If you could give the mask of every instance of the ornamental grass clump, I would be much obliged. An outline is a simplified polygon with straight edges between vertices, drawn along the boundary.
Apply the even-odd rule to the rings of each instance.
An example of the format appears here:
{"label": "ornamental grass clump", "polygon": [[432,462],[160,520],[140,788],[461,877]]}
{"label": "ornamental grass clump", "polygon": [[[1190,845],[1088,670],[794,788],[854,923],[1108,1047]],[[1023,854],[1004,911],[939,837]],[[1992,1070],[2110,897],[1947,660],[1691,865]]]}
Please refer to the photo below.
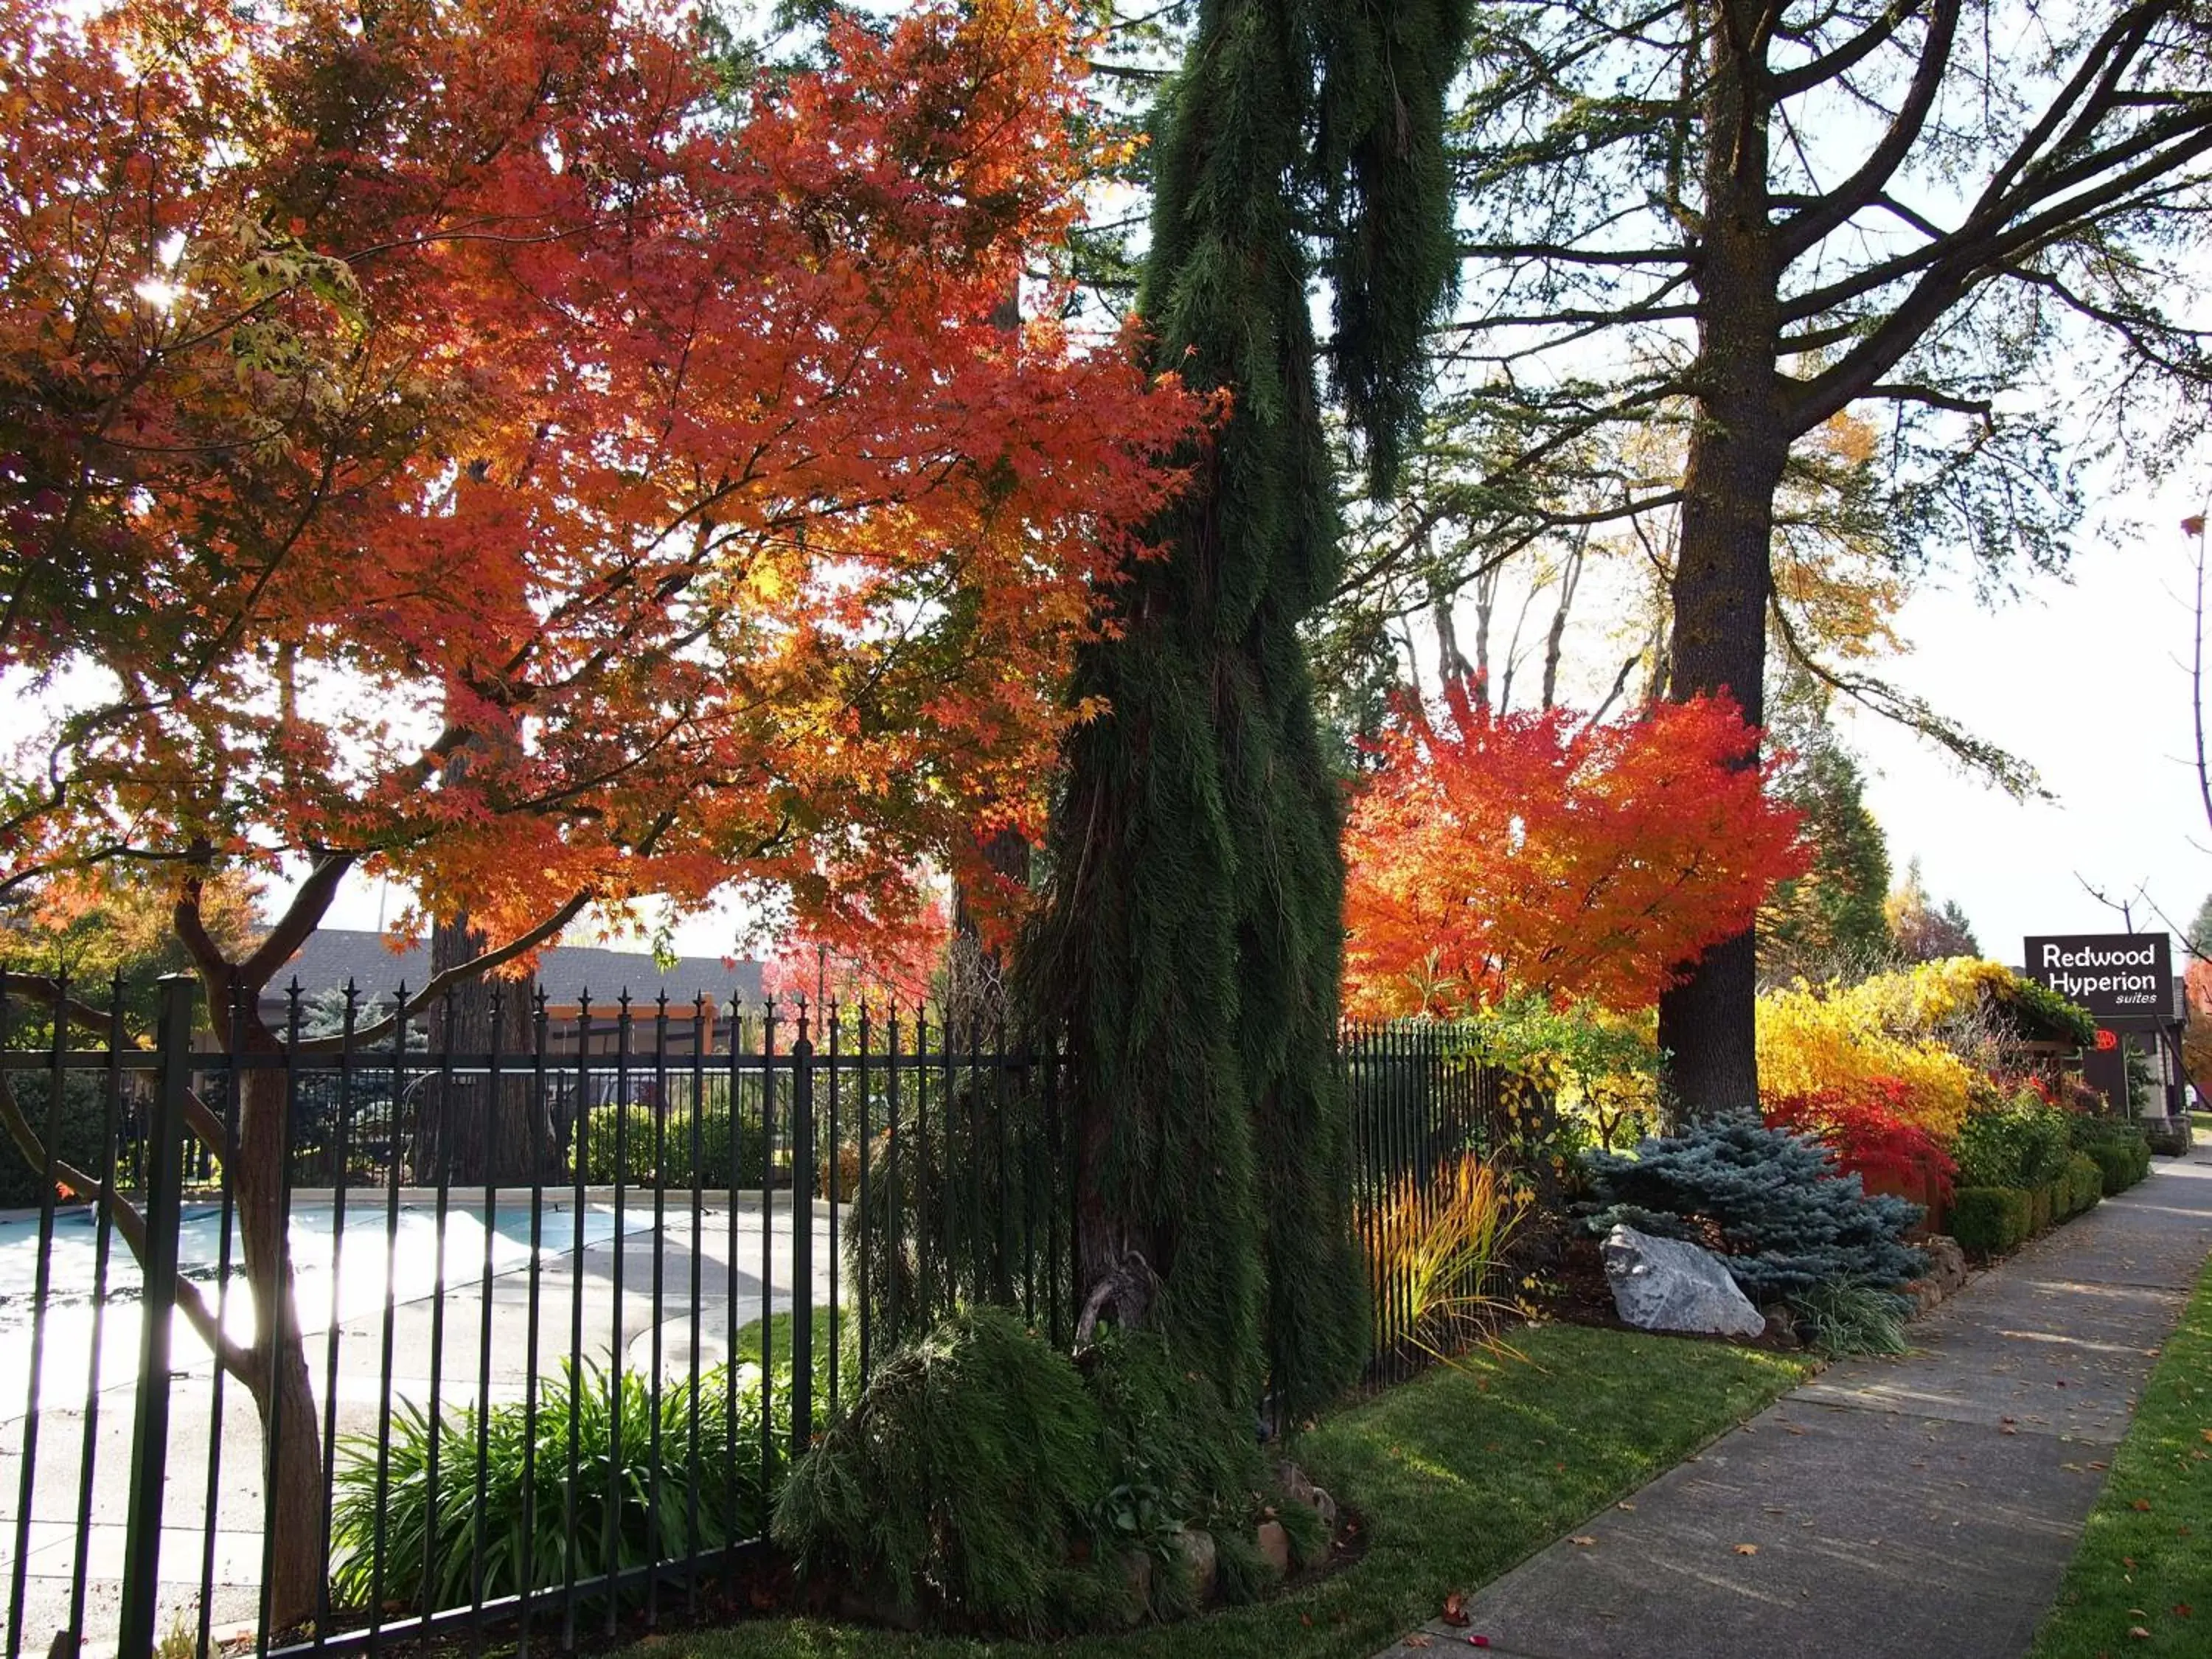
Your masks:
{"label": "ornamental grass clump", "polygon": [[1857,1280],[1844,1279],[1818,1285],[1790,1299],[1800,1337],[1808,1347],[1832,1356],[1901,1354],[1908,1351],[1903,1328],[1912,1308],[1907,1299],[1890,1291]]}
{"label": "ornamental grass clump", "polygon": [[[534,1412],[520,1401],[493,1406],[481,1420],[472,1407],[443,1413],[436,1426],[410,1401],[394,1412],[383,1475],[375,1435],[356,1436],[340,1443],[331,1517],[331,1599],[345,1608],[392,1603],[434,1610],[576,1581],[589,1591],[593,1577],[692,1555],[763,1534],[771,1489],[781,1475],[788,1424],[770,1424],[770,1464],[763,1480],[759,1368],[747,1364],[664,1382],[657,1393],[643,1373],[571,1364],[540,1382]],[[777,1403],[789,1395],[779,1377]]]}
{"label": "ornamental grass clump", "polygon": [[1385,1288],[1373,1304],[1376,1346],[1383,1352],[1407,1346],[1449,1363],[1475,1344],[1489,1341],[1499,1320],[1514,1311],[1513,1299],[1497,1291],[1506,1253],[1529,1202],[1527,1190],[1517,1188],[1494,1166],[1471,1154],[1446,1161],[1426,1185],[1409,1173],[1390,1188],[1366,1231],[1372,1282]]}
{"label": "ornamental grass clump", "polygon": [[1887,1195],[1868,1195],[1857,1174],[1839,1171],[1828,1148],[1807,1135],[1766,1127],[1753,1115],[1740,1111],[1699,1121],[1676,1135],[1644,1140],[1631,1155],[1589,1154],[1585,1166],[1595,1203],[1588,1224],[1599,1234],[1622,1222],[1648,1233],[1715,1246],[1741,1288],[1755,1302],[1770,1303],[1838,1281],[1855,1281],[1888,1290],[1919,1276],[1926,1261],[1902,1237],[1922,1216],[1921,1207]]}

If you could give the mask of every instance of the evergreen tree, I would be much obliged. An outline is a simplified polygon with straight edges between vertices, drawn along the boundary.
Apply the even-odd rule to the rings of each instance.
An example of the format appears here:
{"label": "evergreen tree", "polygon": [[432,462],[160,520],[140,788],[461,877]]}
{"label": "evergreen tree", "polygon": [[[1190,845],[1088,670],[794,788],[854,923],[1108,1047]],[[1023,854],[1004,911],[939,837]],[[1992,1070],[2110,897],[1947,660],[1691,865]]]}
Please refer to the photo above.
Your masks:
{"label": "evergreen tree", "polygon": [[1334,380],[1378,495],[1387,493],[1424,386],[1423,339],[1449,292],[1454,264],[1450,181],[1442,147],[1443,95],[1469,27],[1465,0],[1407,0],[1381,9],[1330,0],[1205,0],[1183,67],[1156,111],[1152,235],[1139,296],[1158,367],[1231,401],[1160,536],[1164,554],[1133,569],[1121,594],[1118,636],[1089,653],[1074,690],[1106,710],[1076,732],[1054,835],[1048,912],[1026,961],[1030,1010],[1067,1028],[1082,1073],[1075,1107],[1079,1270],[1086,1286],[1109,1287],[1121,1319],[1154,1323],[1233,1401],[1255,1397],[1265,1376],[1283,1410],[1310,1410],[1352,1376],[1363,1354],[1360,1277],[1347,1240],[1347,1130],[1332,1059],[1342,951],[1338,788],[1297,629],[1336,582],[1339,526],[1335,478],[1322,412],[1308,288],[1322,274],[1334,295]]}
{"label": "evergreen tree", "polygon": [[1927,891],[1917,858],[1910,861],[1904,882],[1886,900],[1884,911],[1895,954],[1908,963],[1935,961],[1958,956],[1979,956],[1980,949],[1968,918],[1954,899],[1936,903]]}
{"label": "evergreen tree", "polygon": [[1830,733],[1808,745],[1790,765],[1776,793],[1803,815],[1802,836],[1812,851],[1812,868],[1802,877],[1778,883],[1759,921],[1758,933],[1762,975],[1769,980],[1799,978],[1816,980],[1863,972],[1880,965],[1889,954],[1890,933],[1883,908],[1892,875],[1885,834],[1863,800],[1863,777],[1855,759]]}
{"label": "evergreen tree", "polygon": [[2212,896],[2209,896],[2201,904],[2190,925],[2184,945],[2190,955],[2199,959],[2212,960]]}
{"label": "evergreen tree", "polygon": [[1648,1234],[1709,1243],[1717,1231],[1725,1265],[1750,1298],[1764,1303],[1839,1282],[1893,1287],[1918,1276],[1927,1264],[1903,1237],[1923,1216],[1920,1207],[1893,1196],[1867,1194],[1858,1173],[1839,1173],[1829,1149],[1812,1136],[1765,1125],[1754,1113],[1724,1113],[1692,1124],[1677,1135],[1644,1139],[1632,1156],[1593,1152],[1585,1164],[1595,1208],[1588,1224],[1598,1233],[1624,1223]]}

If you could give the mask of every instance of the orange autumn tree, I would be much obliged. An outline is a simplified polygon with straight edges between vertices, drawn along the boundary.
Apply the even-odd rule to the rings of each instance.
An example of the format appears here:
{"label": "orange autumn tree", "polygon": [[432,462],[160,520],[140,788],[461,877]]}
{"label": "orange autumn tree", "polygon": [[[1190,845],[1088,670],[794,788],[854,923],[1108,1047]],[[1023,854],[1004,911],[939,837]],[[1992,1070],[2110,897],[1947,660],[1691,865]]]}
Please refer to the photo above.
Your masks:
{"label": "orange autumn tree", "polygon": [[[679,0],[428,0],[228,9],[185,0],[0,0],[0,677],[14,702],[0,789],[0,896],[119,868],[163,878],[219,1040],[250,1051],[274,1046],[256,1002],[350,879],[389,876],[419,900],[410,926],[465,915],[486,948],[420,987],[413,1006],[531,954],[580,915],[658,894],[693,907],[732,880],[773,887],[827,938],[851,918],[910,918],[917,861],[960,857],[970,824],[1036,800],[1066,719],[1057,688],[1139,524],[1174,483],[1155,459],[1192,427],[1189,400],[1140,376],[1115,342],[1086,351],[1047,319],[1010,336],[990,316],[1029,270],[1050,267],[1079,217],[1081,40],[1050,0],[924,4],[880,27],[834,22],[820,72],[735,84],[702,56]],[[311,1617],[320,1583],[317,1426],[278,1231],[285,1124],[277,1073],[244,1073],[233,1170],[255,1338],[220,1332],[197,1285],[179,1285],[181,1311],[275,1424],[272,1629]],[[243,945],[210,926],[203,902],[218,876],[305,872],[264,938]],[[23,1116],[3,1097],[8,1131],[40,1161]]]}
{"label": "orange autumn tree", "polygon": [[1562,708],[1516,714],[1497,713],[1455,681],[1436,711],[1407,702],[1352,805],[1346,836],[1348,1002],[1368,1015],[1455,1014],[1522,992],[1629,1010],[1646,1008],[1698,952],[1747,926],[1771,882],[1803,872],[1796,813],[1767,796],[1767,771],[1754,762],[1759,736],[1724,697],[1658,704],[1637,718],[1593,723]]}

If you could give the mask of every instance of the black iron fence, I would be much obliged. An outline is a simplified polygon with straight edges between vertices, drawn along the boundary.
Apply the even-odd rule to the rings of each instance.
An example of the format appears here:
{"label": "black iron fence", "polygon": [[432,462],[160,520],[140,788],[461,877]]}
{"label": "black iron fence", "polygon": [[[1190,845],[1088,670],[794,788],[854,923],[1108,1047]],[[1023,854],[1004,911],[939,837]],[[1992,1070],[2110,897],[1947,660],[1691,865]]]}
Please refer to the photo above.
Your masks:
{"label": "black iron fence", "polygon": [[[779,1474],[887,1352],[957,1303],[1009,1304],[1061,1344],[1073,1324],[1065,1054],[1012,1046],[999,1027],[890,1006],[584,1004],[555,1044],[540,1002],[524,1044],[441,1048],[349,994],[332,1029],[310,1029],[303,1001],[229,1010],[228,1048],[196,1047],[190,982],[165,981],[150,1047],[127,1033],[121,988],[94,1006],[49,982],[0,981],[0,1541],[8,1592],[4,1659],[52,1651],[145,1655],[173,1633],[188,1652],[366,1653],[426,1635],[499,1631],[523,1651],[566,1649],[634,1611],[696,1610],[761,1551]],[[1340,1053],[1352,1109],[1356,1218],[1374,1283],[1378,1376],[1413,1364],[1407,1288],[1380,1243],[1392,1203],[1420,1202],[1455,1158],[1496,1143],[1498,1090],[1450,1027],[1347,1027]]]}

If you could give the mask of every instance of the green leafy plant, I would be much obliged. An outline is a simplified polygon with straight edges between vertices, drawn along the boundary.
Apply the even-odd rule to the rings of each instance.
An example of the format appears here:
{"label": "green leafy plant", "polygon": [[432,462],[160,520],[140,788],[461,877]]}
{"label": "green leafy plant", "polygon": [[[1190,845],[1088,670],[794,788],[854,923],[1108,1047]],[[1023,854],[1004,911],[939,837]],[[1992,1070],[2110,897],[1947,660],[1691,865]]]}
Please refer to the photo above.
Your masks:
{"label": "green leafy plant", "polygon": [[201,1652],[196,1632],[182,1608],[173,1610],[170,1620],[154,1652],[151,1659],[198,1659]]}
{"label": "green leafy plant", "polygon": [[695,1157],[694,1114],[688,1107],[672,1106],[661,1112],[644,1102],[592,1107],[572,1133],[568,1171],[574,1179],[580,1153],[586,1183],[610,1186],[617,1180],[638,1186],[720,1190],[760,1186],[767,1163],[758,1115],[740,1112],[732,1144],[732,1120],[726,1105],[711,1101],[697,1114]]}
{"label": "green leafy plant", "polygon": [[1808,1136],[1765,1126],[1755,1115],[1740,1111],[1701,1121],[1676,1135],[1645,1140],[1631,1156],[1591,1153],[1585,1165],[1595,1201],[1588,1225],[1600,1234],[1622,1221],[1648,1233],[1717,1245],[1731,1273],[1753,1301],[1771,1302],[1841,1279],[1890,1288],[1917,1278],[1926,1266],[1921,1253],[1904,1243],[1903,1234],[1921,1217],[1921,1207],[1890,1196],[1866,1194],[1858,1175],[1838,1172],[1827,1148]]}
{"label": "green leafy plant", "polygon": [[[386,1601],[436,1608],[564,1583],[572,1567],[579,1581],[762,1535],[788,1438],[787,1423],[770,1423],[770,1462],[763,1474],[759,1368],[744,1364],[653,1386],[644,1374],[570,1364],[541,1382],[533,1418],[520,1401],[445,1414],[434,1427],[413,1402],[403,1402],[392,1419],[387,1469],[380,1480],[377,1438],[361,1435],[341,1443],[332,1512],[332,1598],[340,1606],[362,1607],[376,1593]],[[568,1480],[571,1435],[576,1447],[575,1480]]]}
{"label": "green leafy plant", "polygon": [[1111,1489],[1101,1450],[1103,1421],[1077,1370],[1000,1310],[979,1309],[954,1316],[884,1362],[854,1409],[795,1468],[775,1510],[774,1535],[807,1574],[839,1573],[906,1607],[926,1594],[931,1601],[985,1625],[1023,1631],[1089,1626],[1126,1611],[1127,1589],[1098,1559],[1076,1560]]}
{"label": "green leafy plant", "polygon": [[2099,1202],[2103,1194],[2102,1171],[2093,1156],[2075,1151],[2068,1160],[2068,1177],[2072,1191],[2071,1211],[2075,1213],[2086,1211]]}
{"label": "green leafy plant", "polygon": [[2097,1161],[2101,1175],[2104,1195],[2115,1195],[2148,1176],[2152,1154],[2146,1137],[2136,1125],[2109,1118],[2077,1115],[2070,1126],[2072,1146]]}
{"label": "green leafy plant", "polygon": [[[107,1120],[104,1085],[99,1078],[82,1072],[64,1073],[59,1139],[53,1150],[57,1158],[98,1181],[106,1171]],[[42,1201],[43,1171],[31,1168],[12,1135],[0,1129],[0,1208],[38,1206]],[[42,1143],[47,1135],[51,1079],[34,1071],[9,1073],[6,1081],[25,1120]],[[67,1178],[57,1176],[57,1199],[64,1202],[60,1191]],[[76,1201],[85,1201],[90,1194],[73,1194]]]}
{"label": "green leafy plant", "polygon": [[2062,1174],[2071,1151],[2071,1113],[2044,1103],[2031,1093],[2026,1092],[1995,1109],[1971,1111],[1964,1121],[1954,1153],[1961,1186],[2038,1188]]}
{"label": "green leafy plant", "polygon": [[1903,1330],[1911,1306],[1904,1297],[1863,1281],[1842,1279],[1820,1285],[1790,1298],[1801,1338],[1811,1347],[1829,1355],[1901,1354],[1908,1350]]}

